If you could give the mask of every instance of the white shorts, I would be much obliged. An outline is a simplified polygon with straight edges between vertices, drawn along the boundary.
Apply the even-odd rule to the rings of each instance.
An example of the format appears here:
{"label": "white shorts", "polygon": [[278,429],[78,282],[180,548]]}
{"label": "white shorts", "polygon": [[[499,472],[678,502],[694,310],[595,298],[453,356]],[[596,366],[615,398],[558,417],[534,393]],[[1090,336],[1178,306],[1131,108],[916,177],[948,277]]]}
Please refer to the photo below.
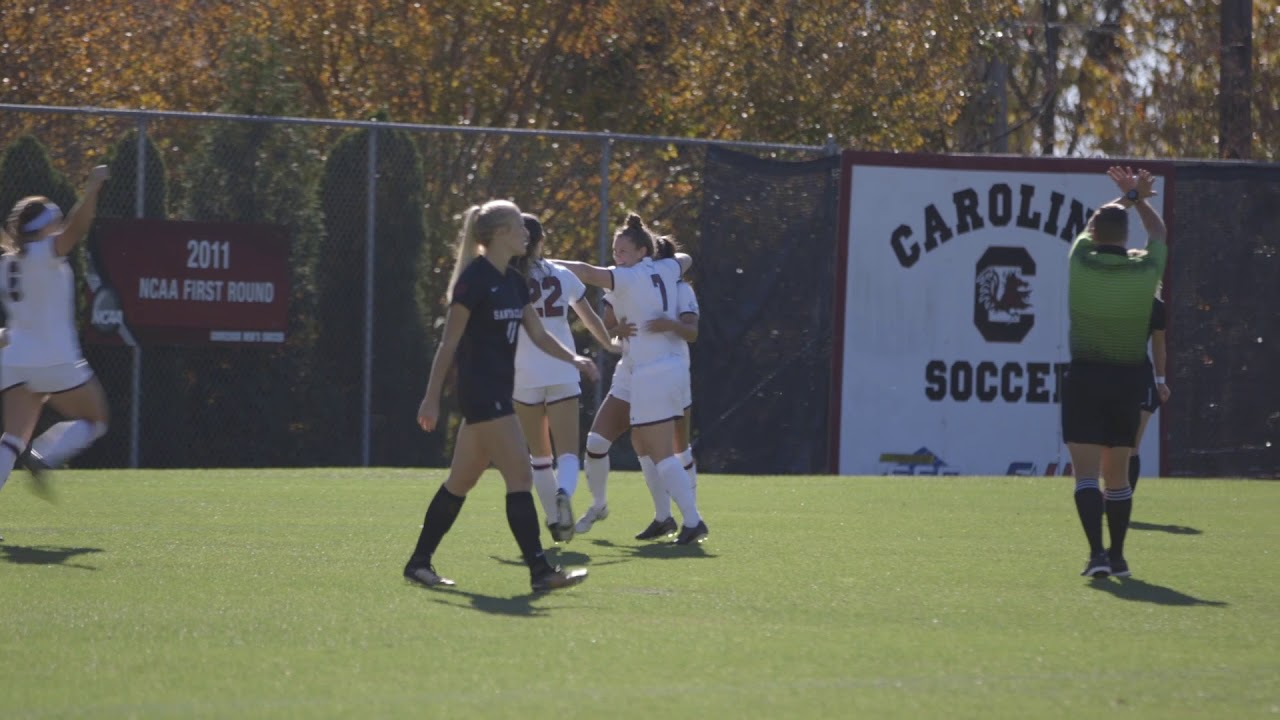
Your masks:
{"label": "white shorts", "polygon": [[5,390],[20,385],[24,385],[33,393],[59,393],[79,387],[87,383],[93,378],[94,374],[87,360],[81,359],[75,362],[46,366],[0,366],[0,387]]}
{"label": "white shorts", "polygon": [[581,395],[581,388],[579,383],[566,383],[553,385],[528,388],[515,388],[513,396],[514,401],[520,404],[534,406],[554,403]]}
{"label": "white shorts", "polygon": [[669,361],[655,362],[631,371],[631,387],[634,391],[630,406],[631,424],[635,426],[653,424],[681,417],[690,400],[688,370],[677,357]]}
{"label": "white shorts", "polygon": [[682,407],[682,415],[684,409],[691,407],[692,402],[691,374],[687,365],[682,363],[682,381],[680,386]]}
{"label": "white shorts", "polygon": [[608,394],[624,402],[631,403],[631,373],[629,363],[619,362],[615,368]]}

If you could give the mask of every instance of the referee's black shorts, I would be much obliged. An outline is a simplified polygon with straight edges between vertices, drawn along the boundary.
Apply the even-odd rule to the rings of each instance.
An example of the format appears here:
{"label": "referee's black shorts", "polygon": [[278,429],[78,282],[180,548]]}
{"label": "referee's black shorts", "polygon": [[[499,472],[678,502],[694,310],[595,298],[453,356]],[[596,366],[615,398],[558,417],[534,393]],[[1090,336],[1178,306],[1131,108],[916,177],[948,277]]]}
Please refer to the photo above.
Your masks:
{"label": "referee's black shorts", "polygon": [[1061,398],[1062,429],[1065,442],[1099,445],[1110,447],[1134,447],[1140,420],[1140,411],[1144,386],[1141,375],[1144,371],[1144,365],[1131,366],[1079,361],[1073,360],[1064,376]]}

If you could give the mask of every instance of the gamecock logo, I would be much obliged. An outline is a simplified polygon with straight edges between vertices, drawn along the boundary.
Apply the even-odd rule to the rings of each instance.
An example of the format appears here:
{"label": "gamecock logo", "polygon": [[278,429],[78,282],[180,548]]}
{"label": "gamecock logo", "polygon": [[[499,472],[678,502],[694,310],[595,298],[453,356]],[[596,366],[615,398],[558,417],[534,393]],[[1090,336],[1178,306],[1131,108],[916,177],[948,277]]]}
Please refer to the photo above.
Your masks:
{"label": "gamecock logo", "polygon": [[1022,341],[1034,325],[1034,315],[1031,303],[1032,285],[1028,278],[1035,277],[1035,262],[1024,248],[992,246],[982,256],[976,265],[974,308],[974,324],[988,342],[1018,343]]}

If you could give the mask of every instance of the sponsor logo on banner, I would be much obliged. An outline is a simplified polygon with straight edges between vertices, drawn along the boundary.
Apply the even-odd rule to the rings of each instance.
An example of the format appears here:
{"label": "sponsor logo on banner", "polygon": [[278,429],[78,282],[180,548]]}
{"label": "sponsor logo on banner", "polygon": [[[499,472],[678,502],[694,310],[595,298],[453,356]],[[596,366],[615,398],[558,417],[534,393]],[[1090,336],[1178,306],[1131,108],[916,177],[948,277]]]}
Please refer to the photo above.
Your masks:
{"label": "sponsor logo on banner", "polygon": [[879,459],[884,468],[883,475],[931,476],[953,476],[960,475],[961,471],[947,463],[926,447],[922,447],[912,453],[881,453]]}

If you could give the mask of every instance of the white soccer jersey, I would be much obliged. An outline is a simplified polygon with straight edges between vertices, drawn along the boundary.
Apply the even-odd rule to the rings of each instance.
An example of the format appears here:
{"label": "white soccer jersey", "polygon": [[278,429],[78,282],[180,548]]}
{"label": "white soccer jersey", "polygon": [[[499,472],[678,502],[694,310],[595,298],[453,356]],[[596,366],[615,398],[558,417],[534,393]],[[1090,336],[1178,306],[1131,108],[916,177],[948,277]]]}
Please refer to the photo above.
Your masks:
{"label": "white soccer jersey", "polygon": [[22,367],[42,367],[76,362],[82,358],[74,317],[74,277],[66,257],[57,254],[53,235],[27,244],[22,252],[5,254],[0,259],[0,294],[6,314],[10,344],[0,351],[0,362],[7,366]]}
{"label": "white soccer jersey", "polygon": [[[529,279],[530,299],[548,333],[559,340],[572,351],[576,350],[568,314],[569,305],[585,297],[586,287],[578,277],[557,263],[544,259],[531,266]],[[521,324],[519,331],[520,338],[516,348],[515,371],[515,388],[530,388],[580,382],[579,370],[573,365],[552,357],[534,345]]]}
{"label": "white soccer jersey", "polygon": [[[678,283],[676,304],[677,314],[677,319],[684,314],[700,315],[700,310],[696,296],[691,286],[686,282],[682,280]],[[689,344],[681,339],[681,356],[687,366],[690,362]]]}
{"label": "white soccer jersey", "polygon": [[679,356],[684,342],[672,334],[664,332],[654,333],[646,331],[644,327],[647,322],[660,316],[676,318],[677,287],[681,276],[680,264],[674,259],[653,260],[648,256],[632,267],[612,267],[613,291],[611,300],[616,318],[636,324],[636,333],[625,346],[625,352],[632,363],[633,372],[646,364]]}

